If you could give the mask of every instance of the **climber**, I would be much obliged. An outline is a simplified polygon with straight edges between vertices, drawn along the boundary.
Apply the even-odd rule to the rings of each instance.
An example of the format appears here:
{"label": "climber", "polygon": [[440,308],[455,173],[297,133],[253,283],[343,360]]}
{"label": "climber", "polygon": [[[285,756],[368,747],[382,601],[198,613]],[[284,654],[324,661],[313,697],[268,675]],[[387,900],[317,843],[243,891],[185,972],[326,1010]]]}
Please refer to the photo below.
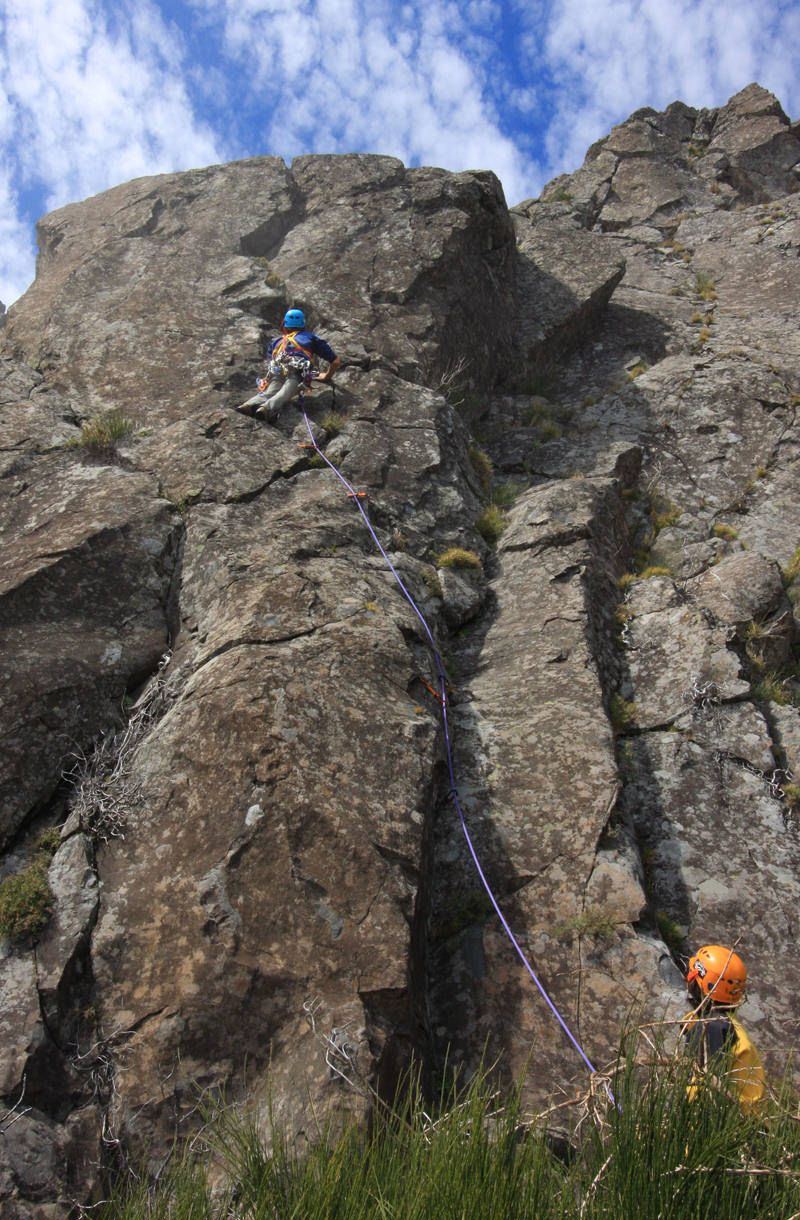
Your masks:
{"label": "climber", "polygon": [[733,1015],[736,1008],[744,1001],[747,971],[743,961],[732,949],[716,945],[707,945],[699,948],[690,960],[686,978],[689,997],[695,1008],[684,1020],[682,1034],[695,1059],[696,1067],[689,1089],[690,1099],[696,1096],[702,1077],[708,1074],[731,1084],[743,1112],[757,1111],[765,1093],[765,1074],[760,1056],[738,1019]]}
{"label": "climber", "polygon": [[[305,316],[300,309],[292,308],[285,313],[282,326],[283,335],[271,344],[265,356],[268,367],[268,377],[258,379],[258,393],[235,408],[239,412],[271,421],[275,420],[284,406],[302,392],[313,380],[319,383],[330,383],[341,362],[339,358],[327,342],[306,328]],[[329,363],[326,372],[317,375],[314,365],[316,356]]]}

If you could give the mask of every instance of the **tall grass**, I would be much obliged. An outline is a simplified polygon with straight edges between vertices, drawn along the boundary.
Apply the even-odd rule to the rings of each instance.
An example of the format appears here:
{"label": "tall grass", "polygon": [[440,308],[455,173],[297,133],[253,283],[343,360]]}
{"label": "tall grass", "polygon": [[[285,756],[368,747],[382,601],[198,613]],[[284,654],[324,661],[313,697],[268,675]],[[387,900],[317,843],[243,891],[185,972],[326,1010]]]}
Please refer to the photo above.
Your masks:
{"label": "tall grass", "polygon": [[[691,1102],[686,1095],[691,1066],[681,1059],[654,1055],[650,1068],[641,1068],[630,1055],[613,1083],[615,1103],[599,1088],[575,1105],[570,1140],[555,1141],[541,1122],[524,1122],[517,1092],[501,1101],[481,1075],[466,1089],[440,1097],[435,1119],[414,1087],[396,1109],[379,1113],[370,1133],[357,1126],[323,1134],[300,1156],[278,1130],[273,1130],[271,1151],[266,1150],[253,1121],[230,1110],[213,1124],[203,1159],[183,1160],[154,1193],[141,1186],[119,1195],[99,1212],[103,1220],[601,1220],[786,1220],[800,1210],[800,1127],[796,1098],[785,1094],[762,1116],[745,1115],[721,1088],[707,1087]],[[211,1194],[207,1174],[212,1165],[216,1182],[222,1176],[229,1186]]]}

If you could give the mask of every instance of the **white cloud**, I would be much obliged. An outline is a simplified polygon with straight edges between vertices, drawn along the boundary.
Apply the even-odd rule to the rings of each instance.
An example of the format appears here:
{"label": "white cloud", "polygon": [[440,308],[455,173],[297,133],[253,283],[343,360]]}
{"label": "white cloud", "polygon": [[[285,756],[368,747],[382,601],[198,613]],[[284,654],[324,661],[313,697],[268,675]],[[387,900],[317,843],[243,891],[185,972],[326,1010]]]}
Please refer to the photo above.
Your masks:
{"label": "white cloud", "polygon": [[6,166],[0,166],[0,301],[7,305],[12,303],[28,286],[32,278],[35,257],[33,237],[30,225],[18,216],[18,198],[13,186],[10,172]]}
{"label": "white cloud", "polygon": [[[728,0],[723,4],[702,0],[556,0],[551,6],[543,41],[540,25],[528,44],[528,61],[531,71],[544,60],[555,82],[551,102],[555,113],[547,133],[546,150],[549,174],[573,169],[580,164],[589,145],[634,110],[648,105],[660,110],[676,99],[697,107],[719,107],[753,79],[773,91],[794,114],[800,106],[800,87],[796,71],[796,54],[800,39],[800,10],[776,0]],[[525,11],[520,6],[520,21],[525,23]]]}
{"label": "white cloud", "polygon": [[224,49],[236,71],[243,72],[256,47],[263,50],[263,71],[251,75],[247,88],[260,99],[264,148],[290,159],[301,152],[387,151],[411,164],[432,164],[456,170],[490,168],[499,174],[511,199],[530,192],[532,170],[502,127],[495,112],[491,48],[492,23],[500,20],[502,6],[494,0],[475,0],[462,11],[457,4],[416,2],[399,8],[382,0],[308,0],[301,12],[288,0],[194,0],[196,8],[222,22]]}
{"label": "white cloud", "polygon": [[[179,39],[149,0],[137,0],[111,17],[90,0],[6,0],[0,66],[0,82],[15,114],[15,139],[4,138],[6,200],[14,220],[9,229],[20,233],[27,223],[18,211],[20,191],[40,188],[50,209],[136,176],[207,164],[223,157],[223,143],[195,114],[180,71],[183,54]],[[15,267],[14,278],[25,265],[31,277],[30,241],[12,248],[8,224],[2,232],[1,264]],[[21,287],[19,278],[12,279],[15,296]]]}

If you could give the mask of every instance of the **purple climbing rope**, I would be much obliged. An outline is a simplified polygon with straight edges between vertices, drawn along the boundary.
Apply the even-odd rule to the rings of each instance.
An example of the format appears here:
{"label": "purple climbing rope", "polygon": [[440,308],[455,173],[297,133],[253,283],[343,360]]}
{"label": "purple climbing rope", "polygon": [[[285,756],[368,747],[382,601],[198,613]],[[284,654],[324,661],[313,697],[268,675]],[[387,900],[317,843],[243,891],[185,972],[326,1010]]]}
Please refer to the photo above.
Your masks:
{"label": "purple climbing rope", "polygon": [[[411,608],[420,622],[431,648],[440,686],[440,702],[450,786],[449,794],[454,804],[468,849],[482,884],[504,930],[527,972],[568,1039],[590,1072],[594,1075],[598,1072],[570,1029],[533,968],[504,915],[482,867],[467,826],[457,789],[448,713],[446,671],[430,627],[383,546],[361,502],[359,495],[350,483],[319,447],[305,412],[303,416],[312,446],[343,486],[354,503],[372,539]],[[606,1085],[609,1098],[614,1101],[610,1088]]]}

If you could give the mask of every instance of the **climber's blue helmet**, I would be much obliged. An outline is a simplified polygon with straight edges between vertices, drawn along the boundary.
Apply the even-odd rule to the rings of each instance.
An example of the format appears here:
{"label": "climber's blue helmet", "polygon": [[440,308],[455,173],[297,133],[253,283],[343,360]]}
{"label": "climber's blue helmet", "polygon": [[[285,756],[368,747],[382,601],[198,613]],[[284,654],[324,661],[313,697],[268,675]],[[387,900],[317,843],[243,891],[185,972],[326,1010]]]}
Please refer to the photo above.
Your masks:
{"label": "climber's blue helmet", "polygon": [[292,308],[287,311],[283,320],[283,327],[290,330],[305,329],[305,315],[300,309]]}

